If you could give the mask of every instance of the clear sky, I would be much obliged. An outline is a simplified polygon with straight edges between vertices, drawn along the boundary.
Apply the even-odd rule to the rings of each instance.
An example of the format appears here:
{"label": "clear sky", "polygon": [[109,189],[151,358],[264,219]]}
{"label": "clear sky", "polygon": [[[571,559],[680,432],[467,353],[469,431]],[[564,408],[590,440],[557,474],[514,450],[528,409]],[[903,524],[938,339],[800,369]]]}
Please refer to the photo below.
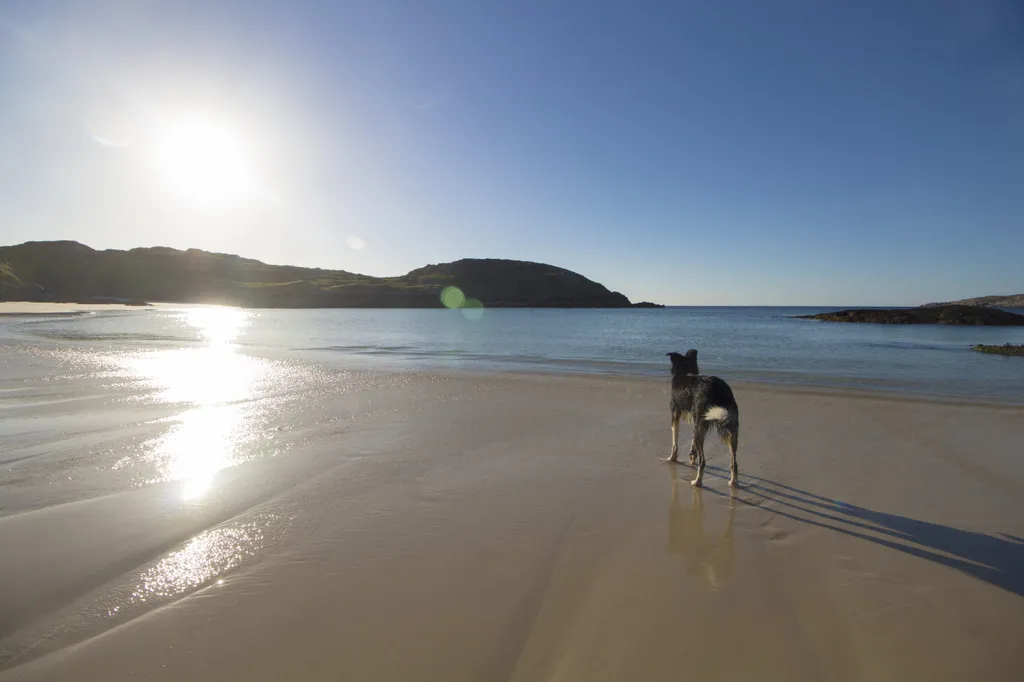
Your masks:
{"label": "clear sky", "polygon": [[547,262],[576,270],[632,297],[674,304],[904,304],[1024,290],[1024,4],[1019,0],[722,0],[661,2],[581,0],[381,0],[318,2],[95,0],[4,0],[0,5],[0,243],[71,238],[101,249],[161,245],[236,253],[266,261],[395,276],[420,265],[466,257],[503,257]]}

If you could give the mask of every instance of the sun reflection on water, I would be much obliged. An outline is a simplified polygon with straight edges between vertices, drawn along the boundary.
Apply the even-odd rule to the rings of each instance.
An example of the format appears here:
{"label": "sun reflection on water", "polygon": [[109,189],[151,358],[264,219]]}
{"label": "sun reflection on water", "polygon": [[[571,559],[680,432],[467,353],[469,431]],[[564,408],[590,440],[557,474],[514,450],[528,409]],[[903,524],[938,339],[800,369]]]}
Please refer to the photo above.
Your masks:
{"label": "sun reflection on water", "polygon": [[222,469],[237,463],[236,453],[241,441],[246,440],[245,425],[245,414],[241,405],[213,405],[190,410],[177,417],[177,423],[159,442],[156,449],[157,456],[165,462],[162,472],[168,480],[182,480],[181,492],[183,499],[192,500],[200,498],[209,490],[215,474]]}
{"label": "sun reflection on water", "polygon": [[250,314],[243,309],[214,306],[204,306],[188,309],[185,314],[185,318],[188,324],[197,329],[203,339],[212,345],[222,346],[231,344],[235,341],[239,333],[248,323]]}
{"label": "sun reflection on water", "polygon": [[157,393],[155,397],[161,402],[200,405],[214,405],[244,400],[251,395],[250,390],[263,371],[263,363],[258,359],[239,354],[229,344],[152,352],[126,359],[125,363],[134,374]]}
{"label": "sun reflection on water", "polygon": [[188,406],[184,411],[167,420],[172,424],[168,431],[152,441],[148,459],[156,466],[160,480],[181,481],[181,495],[184,500],[197,500],[207,493],[217,472],[242,461],[242,446],[258,437],[251,423],[252,406],[250,400],[257,385],[268,371],[266,361],[239,353],[235,341],[248,322],[250,313],[242,309],[206,306],[188,309],[182,316],[182,321],[196,331],[202,340],[203,346],[154,351],[133,356],[122,361],[132,374],[153,390],[155,399],[160,403]]}

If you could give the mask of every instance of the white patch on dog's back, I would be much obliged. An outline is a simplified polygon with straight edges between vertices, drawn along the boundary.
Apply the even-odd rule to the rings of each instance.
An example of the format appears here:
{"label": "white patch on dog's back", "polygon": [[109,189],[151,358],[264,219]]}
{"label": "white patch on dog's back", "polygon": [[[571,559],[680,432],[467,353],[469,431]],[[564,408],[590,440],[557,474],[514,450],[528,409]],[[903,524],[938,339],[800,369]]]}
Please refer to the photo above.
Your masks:
{"label": "white patch on dog's back", "polygon": [[720,421],[724,422],[728,420],[729,414],[726,408],[719,406],[715,406],[708,409],[702,418],[706,421]]}

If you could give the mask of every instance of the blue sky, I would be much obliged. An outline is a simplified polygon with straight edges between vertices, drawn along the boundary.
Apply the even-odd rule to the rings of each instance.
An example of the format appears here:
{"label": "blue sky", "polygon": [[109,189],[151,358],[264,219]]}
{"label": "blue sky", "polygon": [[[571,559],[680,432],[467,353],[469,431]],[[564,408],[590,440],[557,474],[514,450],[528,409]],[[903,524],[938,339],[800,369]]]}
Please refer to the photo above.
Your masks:
{"label": "blue sky", "polygon": [[7,1],[0,5],[0,244],[36,239],[74,239],[98,248],[162,245],[237,253],[269,262],[338,268],[378,275],[398,275],[420,265],[466,257],[499,257],[543,261],[574,269],[632,297],[674,304],[909,304],[1024,289],[1024,5],[1014,0],[618,2],[377,0],[362,2],[152,2],[145,0]]}

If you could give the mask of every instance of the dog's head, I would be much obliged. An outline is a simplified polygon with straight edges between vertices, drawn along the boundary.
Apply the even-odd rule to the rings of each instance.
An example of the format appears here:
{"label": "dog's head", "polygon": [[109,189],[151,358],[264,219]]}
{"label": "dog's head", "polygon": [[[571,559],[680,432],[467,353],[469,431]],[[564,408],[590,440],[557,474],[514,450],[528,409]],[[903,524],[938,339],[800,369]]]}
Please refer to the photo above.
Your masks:
{"label": "dog's head", "polygon": [[695,375],[699,374],[697,359],[697,350],[691,349],[684,355],[674,352],[666,353],[670,359],[672,364],[672,376],[687,375]]}

